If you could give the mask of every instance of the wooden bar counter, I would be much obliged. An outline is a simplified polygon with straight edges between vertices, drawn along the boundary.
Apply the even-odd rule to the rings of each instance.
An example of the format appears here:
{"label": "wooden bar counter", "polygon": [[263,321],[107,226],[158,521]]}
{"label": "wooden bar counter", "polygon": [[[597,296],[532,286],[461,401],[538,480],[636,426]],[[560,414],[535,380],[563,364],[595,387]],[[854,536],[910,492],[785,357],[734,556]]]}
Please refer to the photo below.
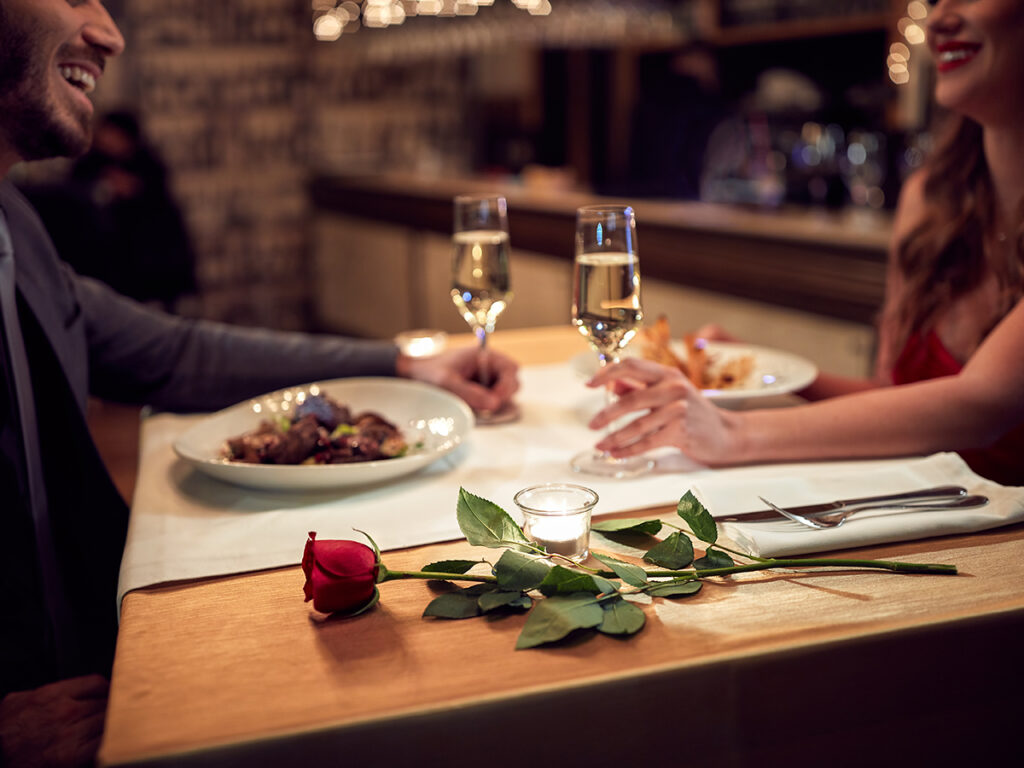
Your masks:
{"label": "wooden bar counter", "polygon": [[[956,758],[1022,754],[1016,734],[1022,676],[1019,652],[1024,623],[1024,525],[972,535],[936,538],[851,551],[843,556],[955,563],[960,576],[906,576],[877,572],[770,572],[709,582],[697,597],[646,605],[647,627],[629,640],[601,636],[538,650],[514,651],[523,616],[451,622],[420,617],[437,588],[419,580],[383,583],[381,604],[359,617],[342,620],[318,616],[302,598],[302,571],[297,567],[136,590],[125,597],[101,759],[102,765],[351,765],[400,766],[467,765],[766,765],[951,764]],[[563,360],[579,350],[579,337],[564,328],[498,332],[493,343],[527,363]],[[383,553],[388,567],[412,570],[432,561],[481,555],[463,540]],[[668,508],[628,514],[670,513]]]}

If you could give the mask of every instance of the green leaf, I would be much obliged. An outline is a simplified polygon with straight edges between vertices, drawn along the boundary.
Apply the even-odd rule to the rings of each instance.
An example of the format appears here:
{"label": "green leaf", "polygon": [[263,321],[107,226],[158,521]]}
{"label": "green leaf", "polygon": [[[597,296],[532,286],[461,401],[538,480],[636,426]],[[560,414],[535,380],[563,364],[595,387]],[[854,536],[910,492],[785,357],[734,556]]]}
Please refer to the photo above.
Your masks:
{"label": "green leaf", "polygon": [[615,559],[609,556],[591,552],[593,557],[613,570],[618,577],[628,584],[635,587],[644,587],[647,583],[647,575],[645,571],[642,567]]}
{"label": "green leaf", "polygon": [[591,525],[591,530],[603,533],[638,534],[657,535],[664,524],[658,519],[630,519],[615,519],[594,521]]}
{"label": "green leaf", "polygon": [[422,571],[432,573],[452,573],[465,574],[476,565],[486,561],[480,560],[473,561],[467,560],[445,560],[443,561],[438,561],[425,565],[421,569]]}
{"label": "green leaf", "polygon": [[493,583],[478,583],[461,589],[462,593],[468,596],[477,597],[490,592],[497,591],[498,587]]}
{"label": "green leaf", "polygon": [[692,491],[688,491],[677,504],[677,513],[688,525],[693,532],[700,540],[713,545],[717,540],[718,532],[715,520],[701,502],[693,495]]}
{"label": "green leaf", "polygon": [[537,588],[544,580],[551,568],[546,562],[509,550],[505,550],[495,565],[494,570],[498,585],[504,590],[511,590],[519,592]]}
{"label": "green leaf", "polygon": [[[471,545],[495,548],[510,546],[514,547],[518,544],[529,545],[529,541],[517,523],[498,505],[467,492],[464,488],[460,488],[457,506],[457,518],[460,529]],[[529,550],[528,545],[524,549]]]}
{"label": "green leaf", "polygon": [[597,630],[602,633],[612,635],[631,635],[639,631],[644,626],[646,618],[642,609],[636,605],[620,598],[602,603],[604,617]]}
{"label": "green leaf", "polygon": [[698,559],[692,564],[696,569],[703,570],[732,567],[736,563],[729,554],[723,551],[709,548],[704,557]]}
{"label": "green leaf", "polygon": [[516,643],[516,649],[525,649],[560,640],[575,630],[595,627],[601,624],[604,618],[604,611],[594,596],[587,594],[574,594],[539,600],[529,614]]}
{"label": "green leaf", "polygon": [[520,592],[514,591],[495,591],[480,596],[478,603],[481,611],[487,613],[499,608],[506,608],[523,610],[528,609],[532,606],[532,599]]}
{"label": "green leaf", "polygon": [[671,534],[649,550],[642,559],[669,570],[678,570],[686,567],[692,563],[694,556],[693,546],[688,536],[678,531]]}
{"label": "green leaf", "polygon": [[381,583],[388,579],[388,570],[381,560],[381,555],[379,547],[373,538],[367,533],[358,529],[353,529],[357,532],[362,534],[369,540],[375,555],[375,563],[378,565],[375,583]]}
{"label": "green leaf", "polygon": [[550,569],[544,579],[539,586],[540,590],[545,596],[562,595],[584,592],[597,595],[618,591],[616,585],[606,579],[556,565]]}
{"label": "green leaf", "polygon": [[446,619],[460,619],[471,618],[479,615],[480,611],[476,597],[464,594],[461,590],[457,592],[451,592],[440,595],[432,600],[425,609],[422,615],[426,617],[431,616]]}
{"label": "green leaf", "polygon": [[651,587],[645,590],[651,597],[662,597],[669,598],[690,596],[695,594],[701,590],[703,584],[700,580],[694,579],[680,579],[678,580],[668,581]]}

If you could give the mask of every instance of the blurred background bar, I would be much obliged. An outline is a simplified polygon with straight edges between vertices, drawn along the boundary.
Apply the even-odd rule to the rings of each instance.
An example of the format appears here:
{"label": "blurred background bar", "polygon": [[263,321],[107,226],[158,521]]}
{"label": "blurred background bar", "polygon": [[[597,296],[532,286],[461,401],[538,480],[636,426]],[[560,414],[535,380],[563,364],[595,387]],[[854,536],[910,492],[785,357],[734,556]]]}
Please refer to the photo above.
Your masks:
{"label": "blurred background bar", "polygon": [[[568,322],[572,208],[602,196],[635,202],[645,270],[645,305],[681,332],[712,319],[750,341],[791,348],[838,372],[865,373],[873,348],[872,322],[881,297],[890,215],[901,181],[919,164],[928,144],[926,105],[930,74],[921,26],[927,6],[915,0],[220,0],[115,0],[106,2],[129,44],[96,93],[99,110],[131,113],[183,223],[189,256],[174,295],[140,296],[180,313],[251,325],[389,337],[410,326],[462,331],[447,288],[452,194],[479,188],[509,196],[515,298],[501,328]],[[116,168],[74,188],[84,207],[76,228],[110,218],[142,185],[136,151],[129,162],[109,148],[99,154]],[[70,163],[56,162],[22,166],[17,181],[44,203],[74,175]],[[159,232],[149,213],[137,218]],[[121,243],[127,254],[147,247]]]}

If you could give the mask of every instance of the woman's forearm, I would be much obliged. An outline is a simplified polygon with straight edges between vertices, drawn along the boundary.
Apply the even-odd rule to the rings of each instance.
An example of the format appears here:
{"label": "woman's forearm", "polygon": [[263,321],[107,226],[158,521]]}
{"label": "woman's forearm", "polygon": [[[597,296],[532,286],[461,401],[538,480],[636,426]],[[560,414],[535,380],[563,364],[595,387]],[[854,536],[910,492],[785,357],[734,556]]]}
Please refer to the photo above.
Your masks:
{"label": "woman's forearm", "polygon": [[883,385],[879,382],[871,379],[861,378],[845,377],[827,373],[820,373],[810,385],[796,393],[800,396],[810,401],[816,401],[864,391],[877,388]]}
{"label": "woman's forearm", "polygon": [[859,458],[928,453],[941,450],[963,450],[987,446],[1016,424],[1007,415],[1006,405],[984,387],[977,387],[965,377],[955,376],[896,387],[884,387],[790,408],[756,410],[735,414],[736,463],[767,461],[854,457]]}

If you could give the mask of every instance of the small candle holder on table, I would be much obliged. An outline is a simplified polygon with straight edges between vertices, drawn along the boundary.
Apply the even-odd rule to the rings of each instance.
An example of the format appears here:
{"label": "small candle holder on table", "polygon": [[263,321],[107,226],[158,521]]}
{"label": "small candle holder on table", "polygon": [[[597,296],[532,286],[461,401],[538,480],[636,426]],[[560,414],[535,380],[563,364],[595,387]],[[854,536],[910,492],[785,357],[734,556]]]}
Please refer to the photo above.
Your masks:
{"label": "small candle holder on table", "polygon": [[514,496],[514,502],[522,512],[525,519],[523,529],[526,536],[551,554],[561,555],[578,563],[584,561],[589,555],[589,541],[591,512],[599,498],[596,492],[582,486],[565,483],[548,483],[522,489]]}
{"label": "small candle holder on table", "polygon": [[425,357],[435,355],[445,350],[447,343],[447,334],[443,331],[432,329],[416,329],[402,332],[397,335],[394,340],[401,353],[411,357]]}

